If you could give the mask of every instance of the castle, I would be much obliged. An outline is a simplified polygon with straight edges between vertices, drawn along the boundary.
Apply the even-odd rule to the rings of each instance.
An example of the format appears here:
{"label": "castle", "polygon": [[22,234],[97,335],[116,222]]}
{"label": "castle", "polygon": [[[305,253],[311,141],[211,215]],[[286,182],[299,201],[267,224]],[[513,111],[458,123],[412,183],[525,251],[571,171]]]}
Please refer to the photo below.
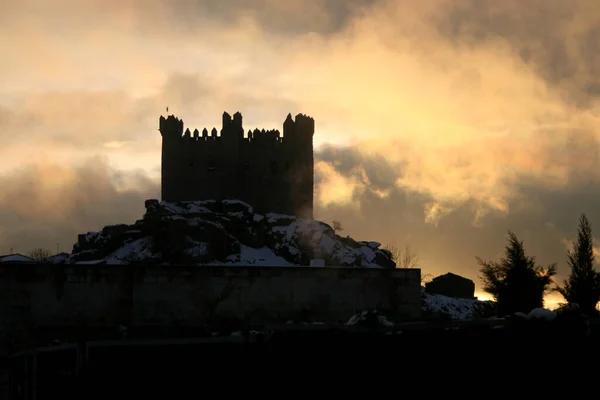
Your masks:
{"label": "castle", "polygon": [[283,124],[283,136],[276,130],[260,130],[248,131],[246,137],[242,124],[242,115],[238,112],[231,116],[225,111],[220,136],[215,127],[209,132],[205,127],[201,133],[196,129],[193,133],[187,128],[184,133],[184,121],[172,115],[159,117],[159,130],[162,136],[161,195],[163,201],[175,202],[179,201],[239,199],[248,203],[259,213],[271,212],[313,219],[313,200],[314,170],[313,149],[314,119],[300,113],[293,119],[290,113]]}

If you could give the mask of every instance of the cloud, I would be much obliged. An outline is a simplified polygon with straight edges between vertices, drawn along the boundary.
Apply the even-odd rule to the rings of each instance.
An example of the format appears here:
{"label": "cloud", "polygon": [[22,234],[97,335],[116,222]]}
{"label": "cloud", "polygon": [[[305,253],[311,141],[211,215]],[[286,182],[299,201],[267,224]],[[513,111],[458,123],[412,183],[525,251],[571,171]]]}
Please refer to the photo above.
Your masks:
{"label": "cloud", "polygon": [[395,172],[383,159],[369,157],[353,147],[338,147],[326,145],[318,149],[316,156],[315,173],[316,203],[328,207],[342,206],[359,207],[360,199],[368,193],[381,198],[387,197],[394,186]]}
{"label": "cloud", "polygon": [[45,162],[31,164],[15,171],[11,175],[0,176],[0,186],[4,189],[0,195],[0,238],[1,254],[8,253],[11,248],[15,251],[24,253],[36,247],[44,247],[54,251],[57,242],[63,251],[69,251],[77,239],[77,234],[100,229],[107,224],[131,223],[140,218],[144,211],[144,199],[157,198],[159,191],[159,184],[152,180],[142,171],[119,171],[112,168],[104,158],[91,158],[80,164],[72,166]]}
{"label": "cloud", "polygon": [[[409,244],[419,254],[420,264],[424,271],[436,275],[451,271],[472,278],[479,286],[478,267],[475,256],[490,260],[499,260],[504,254],[508,230],[514,231],[524,243],[527,254],[534,256],[539,264],[546,265],[557,262],[559,266],[558,282],[567,277],[569,272],[566,260],[566,247],[576,235],[579,215],[583,212],[587,214],[595,233],[600,223],[600,214],[594,205],[600,200],[600,191],[598,183],[585,182],[573,183],[562,189],[549,187],[542,181],[524,178],[520,182],[520,197],[508,202],[509,213],[491,210],[480,217],[479,225],[472,222],[477,215],[479,204],[472,200],[450,210],[443,210],[443,217],[437,219],[435,224],[430,223],[424,211],[435,211],[428,208],[433,199],[430,195],[410,191],[390,185],[388,197],[380,197],[367,190],[352,198],[352,202],[336,203],[318,202],[315,217],[330,222],[335,219],[341,221],[346,233],[359,240],[373,239],[402,246]],[[343,161],[339,163],[327,163],[341,181],[350,181],[356,176],[355,167],[360,164],[373,175],[387,173],[388,167],[375,158],[357,158],[358,149],[338,148],[335,158]],[[319,163],[326,163],[327,155],[317,152],[316,157]],[[356,162],[343,162],[349,159]],[[393,175],[388,180],[394,181]]]}
{"label": "cloud", "polygon": [[[160,163],[160,135],[158,131],[158,118],[168,105],[171,110],[182,111],[186,124],[192,128],[218,126],[223,104],[229,105],[228,110],[247,110],[254,113],[246,120],[246,126],[261,126],[252,115],[260,115],[266,110],[279,110],[280,120],[267,122],[274,128],[280,128],[285,116],[295,105],[287,99],[268,95],[257,96],[232,87],[231,91],[220,90],[218,79],[202,73],[190,74],[174,72],[168,78],[157,93],[138,98],[125,91],[98,91],[85,89],[74,91],[54,91],[29,94],[19,101],[8,106],[0,106],[0,138],[3,144],[0,154],[4,161],[1,170],[23,162],[23,154],[32,153],[51,159],[66,159],[78,162],[87,157],[97,155],[109,156],[123,168],[142,167],[153,168]],[[184,117],[191,114],[195,118]]]}
{"label": "cloud", "polygon": [[[441,11],[429,9],[415,11],[387,6],[355,22],[351,31],[328,42],[328,46],[302,56],[297,72],[312,60],[311,79],[299,99],[322,108],[335,107],[335,116],[344,122],[347,135],[367,151],[378,153],[387,160],[405,163],[398,185],[414,191],[430,193],[434,199],[433,210],[450,209],[473,198],[486,207],[506,212],[509,201],[516,195],[513,183],[515,176],[526,174],[537,176],[558,188],[566,185],[571,167],[564,157],[555,157],[565,144],[583,134],[598,139],[598,114],[588,109],[583,110],[564,100],[562,92],[555,88],[524,61],[510,41],[497,36],[472,44],[456,43],[440,35],[436,27],[422,22],[438,16]],[[578,164],[585,161],[566,155]]]}
{"label": "cloud", "polygon": [[564,100],[583,107],[592,106],[599,95],[600,77],[597,72],[600,66],[600,49],[598,39],[600,35],[600,5],[594,0],[581,0],[573,2],[532,0],[524,4],[515,0],[504,1],[500,3],[489,0],[458,0],[445,3],[444,9],[437,15],[436,25],[441,33],[450,37],[456,43],[466,43],[472,46],[479,46],[494,37],[499,37],[508,42],[522,60],[529,65],[544,79],[561,90]]}

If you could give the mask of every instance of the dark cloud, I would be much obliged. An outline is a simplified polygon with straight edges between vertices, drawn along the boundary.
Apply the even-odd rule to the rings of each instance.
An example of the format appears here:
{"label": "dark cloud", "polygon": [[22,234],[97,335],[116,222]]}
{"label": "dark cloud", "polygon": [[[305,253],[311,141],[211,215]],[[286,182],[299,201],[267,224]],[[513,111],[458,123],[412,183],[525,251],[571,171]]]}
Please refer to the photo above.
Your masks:
{"label": "dark cloud", "polygon": [[[103,158],[93,158],[76,167],[68,167],[57,165],[32,165],[21,169],[8,176],[0,177],[0,185],[3,189],[0,197],[0,253],[8,253],[11,247],[14,251],[24,253],[36,247],[42,247],[55,250],[57,242],[63,251],[70,251],[77,238],[77,234],[97,230],[108,224],[131,223],[143,216],[145,199],[158,198],[160,190],[158,184],[154,182],[142,171],[123,172],[112,169]],[[130,187],[120,189],[124,185]]]}
{"label": "dark cloud", "polygon": [[[325,145],[315,151],[315,161],[323,161],[336,166],[336,170],[343,171],[348,174],[350,170],[357,179],[366,178],[370,189],[376,189],[387,190],[393,188],[401,170],[399,165],[395,168],[386,160],[378,155],[371,155],[361,152],[360,149],[352,147],[342,147],[330,145]],[[363,170],[367,177],[360,176]],[[317,184],[319,183],[318,176],[317,177]]]}
{"label": "dark cloud", "polygon": [[290,36],[314,33],[327,35],[338,32],[345,28],[362,9],[382,0],[314,0],[307,2],[292,2],[273,0],[172,0],[168,2],[149,0],[142,2],[131,0],[92,0],[84,2],[69,0],[60,0],[49,6],[45,0],[31,0],[26,8],[17,3],[9,4],[0,16],[0,21],[7,26],[19,24],[22,19],[25,23],[34,18],[38,27],[71,34],[78,34],[91,27],[104,26],[119,29],[125,28],[148,37],[169,37],[184,34],[193,34],[201,32],[207,26],[235,27],[250,17],[263,30],[273,34]]}
{"label": "dark cloud", "polygon": [[532,0],[524,2],[516,0],[508,0],[500,2],[493,0],[458,0],[445,2],[435,17],[436,25],[443,35],[451,39],[455,45],[486,46],[491,40],[499,38],[507,41],[518,55],[550,83],[564,89],[563,97],[574,104],[585,107],[590,105],[590,97],[598,98],[600,81],[600,2],[593,0],[564,1],[560,0]]}
{"label": "dark cloud", "polygon": [[364,8],[378,2],[378,0],[315,0],[308,2],[288,2],[268,0],[222,0],[218,1],[204,0],[189,1],[185,0],[176,0],[169,3],[176,20],[189,27],[197,24],[199,19],[210,20],[215,20],[225,25],[233,26],[239,24],[241,19],[249,17],[254,18],[261,28],[267,32],[276,34],[293,35],[312,33],[329,34],[341,31]]}
{"label": "dark cloud", "polygon": [[[331,163],[339,174],[348,177],[355,176],[357,167],[362,165],[371,177],[386,176],[384,187],[391,191],[387,197],[378,196],[371,190],[355,192],[354,204],[325,206],[317,205],[316,216],[326,221],[336,219],[342,221],[346,233],[358,239],[394,242],[399,245],[409,244],[419,252],[422,268],[428,272],[439,274],[451,271],[465,275],[477,280],[478,266],[474,257],[479,256],[485,259],[499,259],[504,249],[508,230],[514,231],[525,243],[526,250],[542,264],[559,263],[559,271],[563,277],[568,273],[565,261],[565,240],[572,240],[576,235],[578,219],[581,213],[586,213],[591,222],[600,231],[600,211],[596,205],[600,200],[600,180],[593,178],[572,180],[566,187],[555,187],[532,177],[524,176],[514,182],[516,195],[508,204],[509,213],[490,210],[482,216],[478,216],[481,205],[475,201],[468,201],[442,217],[434,224],[425,222],[424,209],[435,199],[423,194],[407,192],[390,184],[401,174],[401,169],[396,170],[375,157],[365,157],[355,148],[327,148],[315,154],[316,160]],[[595,167],[600,169],[600,164],[595,160]]]}

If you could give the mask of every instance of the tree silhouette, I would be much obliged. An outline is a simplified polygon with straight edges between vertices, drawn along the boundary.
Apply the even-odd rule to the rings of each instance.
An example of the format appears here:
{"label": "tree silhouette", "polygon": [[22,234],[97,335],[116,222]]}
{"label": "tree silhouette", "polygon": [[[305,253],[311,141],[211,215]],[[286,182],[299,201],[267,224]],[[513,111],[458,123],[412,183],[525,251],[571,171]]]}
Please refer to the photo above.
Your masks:
{"label": "tree silhouette", "polygon": [[556,273],[556,265],[552,264],[546,268],[536,266],[534,257],[526,256],[522,241],[519,241],[515,234],[509,231],[508,244],[505,249],[505,257],[498,262],[490,261],[483,261],[480,257],[475,257],[481,267],[481,280],[484,285],[483,290],[492,295],[497,302],[499,315],[508,315],[517,312],[528,312],[535,308],[543,307],[543,298],[552,282],[552,278]]}
{"label": "tree silhouette", "polygon": [[594,269],[593,238],[591,226],[585,214],[581,214],[579,221],[578,234],[576,241],[573,244],[573,248],[567,252],[567,262],[571,269],[571,272],[568,279],[564,281],[564,287],[556,287],[556,291],[560,293],[569,304],[578,304],[582,311],[587,314],[591,315],[596,313],[596,306],[600,298],[600,274]]}
{"label": "tree silhouette", "polygon": [[[395,243],[389,243],[383,247],[383,248],[391,253],[391,258],[396,264],[396,268],[419,268],[419,259],[417,253],[413,251],[410,245],[408,244],[402,249],[398,247]],[[433,275],[429,273],[425,273],[421,272],[421,283],[422,285],[432,279]]]}
{"label": "tree silhouette", "polygon": [[396,262],[397,268],[418,268],[419,261],[418,256],[412,249],[408,243],[403,250],[393,243],[389,243],[383,248],[390,252],[392,260]]}
{"label": "tree silhouette", "polygon": [[48,250],[43,248],[36,248],[25,254],[29,257],[35,260],[43,261],[48,258],[51,254],[52,253]]}

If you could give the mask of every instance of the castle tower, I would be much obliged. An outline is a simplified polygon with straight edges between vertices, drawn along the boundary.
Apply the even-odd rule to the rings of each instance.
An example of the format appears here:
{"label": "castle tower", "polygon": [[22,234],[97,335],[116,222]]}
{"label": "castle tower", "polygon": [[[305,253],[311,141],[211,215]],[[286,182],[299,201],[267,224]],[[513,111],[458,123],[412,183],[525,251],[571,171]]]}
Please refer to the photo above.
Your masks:
{"label": "castle tower", "polygon": [[297,114],[294,121],[289,114],[284,123],[284,141],[288,149],[290,166],[291,188],[290,196],[292,207],[296,215],[304,218],[313,219],[314,192],[314,169],[313,146],[313,138],[315,130],[314,118],[301,114]]}
{"label": "castle tower", "polygon": [[161,169],[161,198],[166,201],[172,201],[177,198],[178,191],[181,184],[178,178],[176,165],[174,161],[178,156],[178,152],[181,145],[184,125],[183,121],[173,115],[170,115],[166,118],[161,116],[159,120],[159,128],[162,138]]}
{"label": "castle tower", "polygon": [[183,121],[174,116],[160,117],[159,127],[162,137],[161,191],[163,200],[173,202],[183,201],[236,199],[250,203],[258,213],[274,212],[313,219],[313,187],[314,183],[313,150],[314,119],[299,113],[295,119],[288,115],[283,125],[283,138],[277,130],[251,129],[245,139],[241,113],[237,112],[232,116],[225,111],[222,116],[222,127],[218,136],[216,128],[198,130],[184,129]]}

